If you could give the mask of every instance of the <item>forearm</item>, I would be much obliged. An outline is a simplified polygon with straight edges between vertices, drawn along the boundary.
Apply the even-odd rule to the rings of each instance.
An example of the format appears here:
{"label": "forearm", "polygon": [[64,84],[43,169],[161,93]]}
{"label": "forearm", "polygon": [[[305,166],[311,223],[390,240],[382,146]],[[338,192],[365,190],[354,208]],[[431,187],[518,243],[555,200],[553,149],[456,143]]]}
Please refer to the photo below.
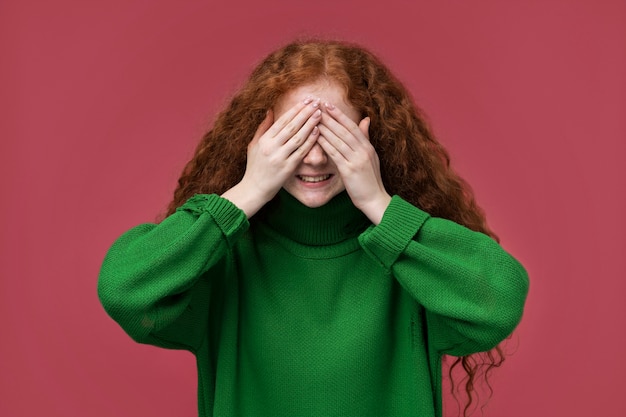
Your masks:
{"label": "forearm", "polygon": [[515,327],[520,320],[528,288],[528,279],[524,268],[499,245],[486,235],[472,231],[451,221],[432,217],[395,196],[379,225],[370,229],[359,238],[364,249],[380,262],[415,300],[425,308],[435,324],[431,330],[441,349],[455,348],[464,349],[489,349],[507,336]]}
{"label": "forearm", "polygon": [[247,227],[247,222],[242,212],[227,201],[216,196],[202,196],[205,198],[194,198],[160,224],[144,224],[130,230],[120,237],[109,250],[101,268],[98,285],[98,292],[102,303],[106,310],[133,338],[140,340],[170,324],[183,314],[191,298],[191,290],[202,275],[221,260],[228,251],[229,246]]}

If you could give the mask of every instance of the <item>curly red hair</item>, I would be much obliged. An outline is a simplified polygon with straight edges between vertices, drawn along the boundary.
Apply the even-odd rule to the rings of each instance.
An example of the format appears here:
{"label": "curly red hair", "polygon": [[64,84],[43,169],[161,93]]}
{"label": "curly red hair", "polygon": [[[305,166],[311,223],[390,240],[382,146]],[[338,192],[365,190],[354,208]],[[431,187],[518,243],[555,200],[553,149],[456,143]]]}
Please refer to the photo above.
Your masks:
{"label": "curly red hair", "polygon": [[[343,87],[348,101],[360,112],[362,117],[369,116],[371,120],[369,131],[371,141],[380,159],[382,180],[389,194],[400,196],[433,216],[446,218],[499,240],[487,225],[484,213],[477,204],[470,186],[451,169],[449,154],[433,135],[422,112],[415,104],[410,94],[402,84],[375,55],[360,46],[338,41],[317,40],[294,42],[270,54],[255,68],[247,81],[235,95],[225,109],[218,114],[212,128],[202,138],[193,157],[185,166],[166,214],[171,214],[190,197],[197,193],[223,193],[235,185],[242,179],[246,166],[247,146],[264,117],[282,95],[295,87],[326,78],[331,79]],[[465,372],[464,387],[467,398],[464,414],[468,412],[473,401],[475,383],[479,373],[486,376],[492,368],[499,366],[505,358],[500,346],[489,352],[457,358],[450,368],[449,374],[452,380],[453,371],[459,364]]]}

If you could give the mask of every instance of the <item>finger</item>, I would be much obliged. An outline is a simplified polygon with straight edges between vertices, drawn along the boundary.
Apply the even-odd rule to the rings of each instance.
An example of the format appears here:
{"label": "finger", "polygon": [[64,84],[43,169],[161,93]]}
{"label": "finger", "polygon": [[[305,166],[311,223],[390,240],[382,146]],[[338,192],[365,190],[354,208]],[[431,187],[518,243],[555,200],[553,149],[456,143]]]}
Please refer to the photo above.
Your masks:
{"label": "finger", "polygon": [[320,145],[324,151],[331,159],[339,169],[348,161],[343,154],[325,137],[321,128],[320,129],[320,135],[317,141]]}
{"label": "finger", "polygon": [[[344,159],[349,159],[351,155],[355,152],[347,143],[326,125],[326,123],[320,123],[319,126],[320,131],[320,135],[334,148],[335,152],[338,152]],[[322,122],[324,119],[322,116]]]}
{"label": "finger", "polygon": [[[292,120],[290,120],[276,136],[277,143],[283,144],[292,140],[295,136],[298,142],[302,142],[308,135],[313,126],[319,123],[319,116],[322,112],[319,108],[319,99],[312,101],[304,108],[294,116]],[[311,118],[317,119],[312,126],[310,123],[304,134],[298,134]]]}
{"label": "finger", "polygon": [[[355,147],[357,143],[368,141],[369,143],[369,135],[365,135],[356,123],[348,116],[338,108],[331,103],[327,102],[323,104],[326,112],[329,117],[325,118],[323,122],[328,124],[329,127],[340,137],[344,138],[351,147]],[[353,140],[350,135],[354,137],[357,140]]]}
{"label": "finger", "polygon": [[289,155],[288,160],[294,164],[294,167],[302,161],[302,160],[312,148],[319,139],[320,132],[318,126],[314,126],[306,140],[303,144],[298,147]]}
{"label": "finger", "polygon": [[303,100],[304,101],[298,103],[282,115],[269,130],[270,135],[276,138],[281,145],[294,136],[311,116],[319,107],[320,103],[319,99],[315,100],[309,97]]}
{"label": "finger", "polygon": [[290,138],[287,141],[283,146],[285,152],[289,155],[297,148],[301,146],[307,139],[310,135],[315,128],[318,132],[319,130],[318,125],[320,121],[321,117],[321,110],[319,109],[314,112],[299,130]]}

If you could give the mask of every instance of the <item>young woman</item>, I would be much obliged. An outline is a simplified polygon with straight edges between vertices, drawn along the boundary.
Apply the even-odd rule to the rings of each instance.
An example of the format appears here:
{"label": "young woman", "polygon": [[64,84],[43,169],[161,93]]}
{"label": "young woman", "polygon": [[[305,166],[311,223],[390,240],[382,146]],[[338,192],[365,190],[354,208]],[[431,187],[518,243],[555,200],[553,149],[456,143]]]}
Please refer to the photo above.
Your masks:
{"label": "young woman", "polygon": [[442,355],[459,356],[470,378],[466,387],[471,394],[477,363],[468,355],[493,349],[514,330],[521,318],[529,283],[524,268],[498,245],[468,185],[450,169],[448,154],[433,136],[405,88],[374,55],[360,47],[333,41],[295,42],[269,55],[256,69],[202,139],[191,161],[185,167],[164,221],[140,225],[123,234],[111,247],[102,266],[98,290],[103,306],[134,340],[167,348],[188,349],[197,356],[199,415],[209,416],[441,416]]}

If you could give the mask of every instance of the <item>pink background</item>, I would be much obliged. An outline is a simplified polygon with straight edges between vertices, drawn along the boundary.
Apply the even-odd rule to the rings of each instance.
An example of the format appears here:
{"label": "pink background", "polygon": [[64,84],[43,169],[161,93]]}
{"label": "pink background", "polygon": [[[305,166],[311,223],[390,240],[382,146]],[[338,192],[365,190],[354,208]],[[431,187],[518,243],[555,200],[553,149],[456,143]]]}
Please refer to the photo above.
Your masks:
{"label": "pink background", "polygon": [[192,355],[135,344],[107,317],[96,298],[96,281],[101,261],[110,243],[128,227],[154,219],[169,201],[176,179],[214,113],[265,54],[298,35],[323,35],[359,42],[377,52],[412,91],[452,155],[455,166],[471,182],[503,244],[525,264],[532,279],[526,315],[513,340],[515,353],[495,377],[495,395],[486,410],[486,417],[616,417],[626,415],[624,396],[626,325],[626,212],[624,159],[626,154],[626,1],[478,1],[438,2],[387,0],[373,3],[330,1],[153,1],[6,1],[0,2],[0,159],[1,203],[0,326],[0,416],[192,416],[196,414],[195,367]]}

